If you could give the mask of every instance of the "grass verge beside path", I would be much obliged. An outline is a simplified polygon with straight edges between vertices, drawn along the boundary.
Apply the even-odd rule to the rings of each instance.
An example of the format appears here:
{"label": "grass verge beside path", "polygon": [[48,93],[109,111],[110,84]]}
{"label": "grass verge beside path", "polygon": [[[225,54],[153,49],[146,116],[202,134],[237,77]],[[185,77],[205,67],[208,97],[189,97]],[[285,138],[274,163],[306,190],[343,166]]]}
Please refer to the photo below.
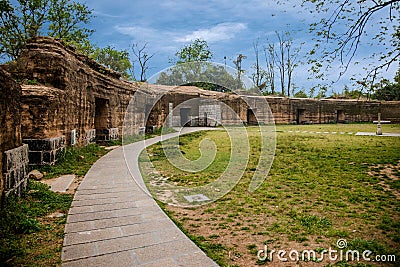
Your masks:
{"label": "grass verge beside path", "polygon": [[[64,236],[64,226],[66,222],[67,214],[72,202],[74,191],[67,194],[62,194],[51,192],[46,185],[39,182],[29,181],[27,190],[21,198],[9,198],[6,207],[0,211],[0,266],[59,266],[61,263],[61,253]],[[44,179],[51,179],[66,174],[75,174],[81,181],[90,168],[97,160],[108,152],[105,147],[93,144],[79,148],[69,147],[66,151],[65,155],[53,166],[44,166],[39,169],[42,172],[46,172]],[[143,136],[125,137],[124,144],[138,141],[143,139]],[[145,134],[146,139],[154,137],[161,134],[162,129],[158,129],[152,134]],[[109,141],[106,146],[122,145],[122,141]],[[170,129],[165,129],[164,133],[174,132],[176,130]]]}
{"label": "grass verge beside path", "polygon": [[[9,198],[6,205],[0,212],[0,266],[59,266],[61,263],[61,253],[64,235],[64,226],[66,222],[67,214],[73,198],[73,194],[63,194],[55,193],[49,190],[48,186],[39,182],[29,180],[27,190],[21,198]],[[63,158],[53,166],[46,166],[39,169],[46,172],[45,180],[65,174],[76,174],[81,180],[96,160],[107,153],[104,147],[93,144],[80,148],[68,148]]]}
{"label": "grass verge beside path", "polygon": [[[400,260],[400,137],[387,137],[297,133],[289,133],[285,130],[344,132],[373,131],[377,125],[350,124],[339,125],[277,126],[277,141],[276,156],[269,174],[262,186],[255,192],[251,194],[247,190],[251,178],[255,170],[259,153],[260,139],[256,128],[248,127],[251,149],[251,157],[243,178],[232,191],[219,200],[209,205],[187,209],[166,205],[161,205],[171,218],[211,257],[223,266],[253,266],[257,265],[280,266],[275,257],[274,262],[258,261],[256,253],[267,244],[269,250],[313,250],[320,256],[321,251],[328,248],[337,249],[336,241],[341,238],[346,239],[349,248],[363,251],[367,249],[374,253],[372,258],[378,255],[396,255],[398,264]],[[219,131],[211,131],[186,135],[180,138],[181,149],[188,158],[195,159],[199,156],[198,145],[203,138],[213,139],[218,148],[216,161],[200,173],[185,173],[172,166],[165,157],[159,143],[148,148],[152,163],[168,182],[184,186],[199,186],[218,178],[222,171],[220,166],[226,166],[229,161],[230,146],[226,143],[226,133]],[[383,263],[331,262],[327,261],[319,262],[316,258],[308,262],[298,262],[302,266],[379,266],[395,266],[396,263]],[[390,132],[400,132],[400,125],[389,125]]]}
{"label": "grass verge beside path", "polygon": [[61,262],[61,251],[64,233],[64,225],[66,222],[66,216],[72,201],[73,195],[65,194],[58,194],[50,191],[47,186],[39,182],[29,181],[27,191],[20,199],[12,198],[8,199],[7,207],[0,211],[0,266],[58,266]]}

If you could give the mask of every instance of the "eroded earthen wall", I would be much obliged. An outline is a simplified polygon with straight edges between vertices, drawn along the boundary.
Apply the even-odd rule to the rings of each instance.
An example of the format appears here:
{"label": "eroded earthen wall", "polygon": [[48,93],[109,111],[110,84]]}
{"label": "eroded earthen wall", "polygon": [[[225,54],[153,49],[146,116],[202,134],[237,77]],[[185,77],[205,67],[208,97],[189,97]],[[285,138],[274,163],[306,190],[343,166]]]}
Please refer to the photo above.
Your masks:
{"label": "eroded earthen wall", "polygon": [[[120,80],[118,74],[103,67],[86,57],[77,54],[70,48],[51,38],[37,38],[30,41],[15,64],[9,65],[8,69],[13,73],[14,78],[21,80],[23,84],[22,107],[22,139],[30,139],[51,138],[64,136],[68,145],[71,141],[71,131],[75,129],[77,144],[86,144],[93,136],[93,129],[97,129],[99,133],[107,129],[117,128],[121,129],[126,108],[137,87],[133,84]],[[113,131],[108,132],[115,135]]]}

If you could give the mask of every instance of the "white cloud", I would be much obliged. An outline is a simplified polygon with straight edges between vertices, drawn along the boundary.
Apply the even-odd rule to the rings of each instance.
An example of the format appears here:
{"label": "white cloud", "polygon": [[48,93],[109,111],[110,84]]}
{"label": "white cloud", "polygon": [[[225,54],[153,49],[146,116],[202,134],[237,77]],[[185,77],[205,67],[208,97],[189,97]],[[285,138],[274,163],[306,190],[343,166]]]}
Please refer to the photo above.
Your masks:
{"label": "white cloud", "polygon": [[191,33],[175,39],[175,41],[180,42],[188,42],[192,41],[196,39],[201,39],[206,41],[210,43],[215,42],[227,40],[234,38],[236,34],[243,30],[247,28],[246,24],[242,23],[221,23],[217,25],[207,29],[202,29],[194,31]]}
{"label": "white cloud", "polygon": [[120,15],[114,15],[107,13],[99,11],[93,10],[93,14],[96,16],[100,17],[115,18],[117,19],[123,17]]}
{"label": "white cloud", "polygon": [[124,26],[118,25],[114,27],[119,33],[133,37],[137,37],[140,36],[145,38],[148,37],[153,38],[153,37],[158,35],[159,34],[157,30],[152,28],[137,26]]}
{"label": "white cloud", "polygon": [[165,30],[153,28],[152,27],[140,26],[121,25],[117,25],[113,28],[119,33],[128,36],[132,39],[131,43],[137,43],[140,45],[147,43],[150,45],[148,47],[150,51],[158,53],[160,52],[164,53],[173,54],[180,46],[173,40],[177,37],[177,33]]}

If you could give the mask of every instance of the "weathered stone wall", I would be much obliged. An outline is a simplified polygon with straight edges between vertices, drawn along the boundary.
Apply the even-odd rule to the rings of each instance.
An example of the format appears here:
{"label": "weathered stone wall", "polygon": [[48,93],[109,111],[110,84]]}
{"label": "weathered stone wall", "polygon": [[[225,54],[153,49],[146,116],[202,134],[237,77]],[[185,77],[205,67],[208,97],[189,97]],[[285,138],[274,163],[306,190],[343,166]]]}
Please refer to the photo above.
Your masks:
{"label": "weathered stone wall", "polygon": [[[170,104],[173,110],[172,117],[173,122],[172,126],[182,126],[181,115],[187,113],[186,115],[192,122],[188,124],[194,126],[199,125],[204,126],[204,123],[194,122],[195,118],[200,118],[202,121],[203,114],[199,114],[202,105],[216,105],[219,103],[223,103],[219,107],[221,111],[219,117],[221,117],[220,121],[224,124],[234,124],[241,123],[241,121],[246,122],[246,117],[248,106],[242,97],[234,94],[228,94],[204,90],[191,86],[183,86],[175,87],[156,85],[149,85],[149,91],[153,92],[156,95],[160,95],[159,99],[152,108],[146,127],[149,129],[162,126],[164,122],[169,126],[169,122],[167,118],[170,113]],[[215,123],[211,123],[214,119],[211,111],[208,125],[215,125]]]}
{"label": "weathered stone wall", "polygon": [[[100,133],[113,128],[121,128],[126,108],[137,87],[133,84],[119,79],[120,75],[103,67],[87,57],[75,53],[73,49],[51,38],[37,38],[30,41],[15,64],[7,66],[15,79],[19,79],[24,83],[22,99],[22,139],[39,139],[65,136],[67,145],[71,143],[71,130],[76,129],[77,144],[87,144],[93,136],[93,128]],[[108,138],[115,136],[114,132]]]}
{"label": "weathered stone wall", "polygon": [[21,123],[20,114],[21,106],[20,102],[21,94],[21,88],[11,77],[9,73],[0,68],[0,88],[1,92],[0,103],[0,120],[1,124],[0,131],[0,195],[1,199],[13,192],[19,194],[26,187],[27,175],[27,165],[28,159],[27,155],[28,151],[27,146],[22,146],[21,137]]}
{"label": "weathered stone wall", "polygon": [[[377,119],[378,113],[382,113],[382,119],[389,120],[394,123],[400,123],[400,101],[376,101],[354,100],[347,100],[325,99],[320,100],[314,99],[301,99],[274,97],[265,97],[274,116],[275,123],[279,124],[296,123],[328,123],[361,122],[371,122]],[[267,113],[262,102],[259,97],[255,97],[250,101],[254,101],[257,113],[261,117]]]}

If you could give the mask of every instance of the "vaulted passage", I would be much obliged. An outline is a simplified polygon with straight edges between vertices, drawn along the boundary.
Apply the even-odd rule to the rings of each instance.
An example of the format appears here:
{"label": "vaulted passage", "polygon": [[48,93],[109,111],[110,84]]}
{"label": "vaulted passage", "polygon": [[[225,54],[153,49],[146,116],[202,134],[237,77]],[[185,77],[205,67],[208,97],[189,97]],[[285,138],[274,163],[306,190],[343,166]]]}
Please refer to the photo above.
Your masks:
{"label": "vaulted passage", "polygon": [[254,113],[255,111],[256,113],[256,109],[248,109],[247,112],[247,124],[250,125],[258,125],[258,122],[256,117]]}
{"label": "vaulted passage", "polygon": [[345,114],[343,110],[337,110],[337,116],[336,121],[337,123],[341,123],[345,122]]}
{"label": "vaulted passage", "polygon": [[97,140],[102,139],[103,135],[107,134],[108,129],[111,128],[111,114],[109,101],[108,99],[100,98],[95,98],[95,120],[96,138]]}
{"label": "vaulted passage", "polygon": [[303,124],[305,121],[305,109],[297,109],[297,113],[296,120],[297,124]]}
{"label": "vaulted passage", "polygon": [[190,108],[181,108],[180,111],[181,126],[190,126],[190,122],[189,117],[191,110]]}

